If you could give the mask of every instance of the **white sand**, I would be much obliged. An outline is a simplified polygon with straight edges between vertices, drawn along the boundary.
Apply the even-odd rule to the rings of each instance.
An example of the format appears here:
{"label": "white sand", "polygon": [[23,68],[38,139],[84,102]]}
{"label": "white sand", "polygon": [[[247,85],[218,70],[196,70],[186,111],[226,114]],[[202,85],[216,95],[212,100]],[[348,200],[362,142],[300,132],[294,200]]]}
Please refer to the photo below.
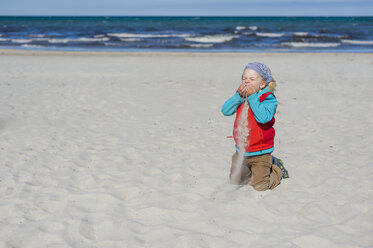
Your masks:
{"label": "white sand", "polygon": [[[0,54],[0,247],[246,247],[319,247],[373,247],[373,132],[373,89],[373,54],[133,54],[30,52],[2,50]],[[273,191],[256,192],[250,186],[238,187],[229,185],[228,175],[234,147],[233,140],[225,138],[232,133],[234,117],[224,117],[220,112],[221,105],[233,94],[239,83],[243,67],[249,61],[260,61],[269,65],[278,83],[277,96],[279,103],[276,119],[276,146],[274,155],[284,160],[290,176]]]}

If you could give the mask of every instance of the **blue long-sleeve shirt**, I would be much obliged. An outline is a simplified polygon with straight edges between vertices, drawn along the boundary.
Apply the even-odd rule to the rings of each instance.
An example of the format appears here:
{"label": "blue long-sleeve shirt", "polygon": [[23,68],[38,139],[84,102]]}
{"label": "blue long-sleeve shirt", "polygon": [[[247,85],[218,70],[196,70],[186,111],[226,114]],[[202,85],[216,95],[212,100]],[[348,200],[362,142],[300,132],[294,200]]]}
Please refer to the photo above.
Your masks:
{"label": "blue long-sleeve shirt", "polygon": [[[248,102],[256,120],[260,123],[265,123],[270,121],[274,116],[278,103],[276,98],[272,94],[268,95],[264,101],[260,103],[260,96],[268,92],[269,92],[268,86],[262,90],[247,97]],[[228,116],[232,115],[236,113],[237,109],[245,99],[240,96],[238,92],[237,92],[223,104],[221,111],[223,115]],[[272,152],[275,148],[271,148],[266,150],[255,152],[246,152],[244,156],[252,156],[264,154]],[[237,151],[239,152],[237,145],[236,147]]]}

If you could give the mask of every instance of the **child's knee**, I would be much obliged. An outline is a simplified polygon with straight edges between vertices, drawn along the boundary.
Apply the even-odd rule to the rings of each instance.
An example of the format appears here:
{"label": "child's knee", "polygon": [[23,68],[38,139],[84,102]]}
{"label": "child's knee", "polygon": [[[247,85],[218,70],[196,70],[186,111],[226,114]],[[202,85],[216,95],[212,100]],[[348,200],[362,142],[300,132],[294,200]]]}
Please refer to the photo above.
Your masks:
{"label": "child's knee", "polygon": [[273,189],[279,185],[281,180],[276,177],[272,175],[270,177],[263,180],[254,184],[252,184],[253,188],[258,191],[272,190]]}

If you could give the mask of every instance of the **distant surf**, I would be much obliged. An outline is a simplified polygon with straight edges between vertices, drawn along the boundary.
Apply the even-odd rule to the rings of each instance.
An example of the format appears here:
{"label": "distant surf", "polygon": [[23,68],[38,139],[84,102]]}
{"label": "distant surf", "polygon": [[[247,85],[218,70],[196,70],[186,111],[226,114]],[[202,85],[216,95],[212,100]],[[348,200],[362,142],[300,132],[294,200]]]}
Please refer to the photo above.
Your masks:
{"label": "distant surf", "polygon": [[43,50],[78,50],[111,51],[198,51],[217,52],[221,51],[240,52],[248,51],[259,52],[351,52],[373,52],[373,17],[36,17],[2,16],[0,20],[0,48]]}

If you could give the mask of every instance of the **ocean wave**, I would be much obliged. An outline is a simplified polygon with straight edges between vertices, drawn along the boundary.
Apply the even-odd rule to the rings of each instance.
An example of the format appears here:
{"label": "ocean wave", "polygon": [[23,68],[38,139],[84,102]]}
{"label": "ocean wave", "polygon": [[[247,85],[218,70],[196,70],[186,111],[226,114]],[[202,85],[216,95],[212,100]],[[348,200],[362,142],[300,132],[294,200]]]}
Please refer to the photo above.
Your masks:
{"label": "ocean wave", "polygon": [[312,43],[294,42],[284,42],[280,45],[286,46],[298,48],[315,47],[325,48],[328,47],[336,47],[341,45],[341,43]]}
{"label": "ocean wave", "polygon": [[235,30],[234,33],[234,34],[239,35],[250,36],[256,34],[253,32],[244,32]]}
{"label": "ocean wave", "polygon": [[333,34],[321,34],[317,33],[301,32],[293,32],[293,35],[296,36],[301,36],[303,38],[315,38],[320,39],[324,38],[331,39],[329,38],[336,39],[340,39],[349,37],[347,35]]}
{"label": "ocean wave", "polygon": [[343,39],[342,41],[341,39],[342,43],[344,43],[356,45],[373,45],[373,41],[371,40],[347,40]]}
{"label": "ocean wave", "polygon": [[108,41],[111,39],[107,37],[100,38],[96,38],[80,37],[82,38],[74,39],[67,38],[61,39],[57,38],[49,39],[45,39],[49,42],[47,43],[61,43],[78,42],[97,42]]}
{"label": "ocean wave", "polygon": [[187,46],[190,46],[188,47],[197,48],[209,48],[214,46],[214,44],[191,44]]}
{"label": "ocean wave", "polygon": [[236,26],[236,31],[239,31],[247,29],[254,31],[258,30],[259,28],[260,27],[254,26],[248,26],[250,27],[242,26]]}
{"label": "ocean wave", "polygon": [[110,42],[105,42],[104,45],[107,46],[120,46],[123,44]]}
{"label": "ocean wave", "polygon": [[249,36],[251,36],[255,34],[254,32],[243,32],[242,35]]}
{"label": "ocean wave", "polygon": [[256,35],[260,37],[271,37],[275,38],[284,36],[286,34],[282,33],[261,33],[257,32]]}
{"label": "ocean wave", "polygon": [[94,42],[109,41],[110,39],[109,37],[93,38],[82,37],[82,38],[75,39],[77,40],[75,41],[82,42]]}
{"label": "ocean wave", "polygon": [[11,42],[16,43],[28,43],[32,42],[32,39],[11,39]]}
{"label": "ocean wave", "polygon": [[41,48],[44,46],[38,45],[28,44],[25,44],[21,45],[21,47],[28,48]]}
{"label": "ocean wave", "polygon": [[170,49],[199,49],[210,48],[214,46],[214,44],[175,44],[171,45],[166,45],[165,48]]}
{"label": "ocean wave", "polygon": [[[75,39],[67,38],[41,38],[41,35],[40,38],[26,39],[9,39],[14,43],[28,43],[36,41],[37,42],[42,41],[46,41],[49,43],[60,43],[79,42],[94,42],[109,41],[110,39],[109,37],[95,38],[83,37]],[[10,40],[8,39],[3,39],[3,41]]]}
{"label": "ocean wave", "polygon": [[187,41],[203,43],[223,43],[228,42],[234,39],[240,37],[236,35],[206,35],[204,36],[199,37],[195,37],[183,38]]}
{"label": "ocean wave", "polygon": [[30,34],[29,37],[33,37],[40,38],[46,37],[46,35],[44,34]]}
{"label": "ocean wave", "polygon": [[126,33],[109,33],[106,35],[111,36],[112,36],[120,38],[159,38],[178,37],[182,37],[180,38],[190,37],[190,35],[188,34],[144,34]]}
{"label": "ocean wave", "polygon": [[139,38],[120,38],[121,41],[128,42],[137,42],[143,40]]}
{"label": "ocean wave", "polygon": [[330,38],[334,38],[341,39],[350,37],[348,35],[332,34],[322,34],[319,36],[324,37]]}
{"label": "ocean wave", "polygon": [[10,39],[0,38],[0,41],[8,41]]}
{"label": "ocean wave", "polygon": [[308,36],[308,32],[294,32],[293,34],[296,36]]}
{"label": "ocean wave", "polygon": [[48,43],[54,43],[52,44],[57,43],[65,43],[77,41],[74,39],[67,39],[69,38],[62,39],[58,38],[54,38],[52,39],[47,39]]}

